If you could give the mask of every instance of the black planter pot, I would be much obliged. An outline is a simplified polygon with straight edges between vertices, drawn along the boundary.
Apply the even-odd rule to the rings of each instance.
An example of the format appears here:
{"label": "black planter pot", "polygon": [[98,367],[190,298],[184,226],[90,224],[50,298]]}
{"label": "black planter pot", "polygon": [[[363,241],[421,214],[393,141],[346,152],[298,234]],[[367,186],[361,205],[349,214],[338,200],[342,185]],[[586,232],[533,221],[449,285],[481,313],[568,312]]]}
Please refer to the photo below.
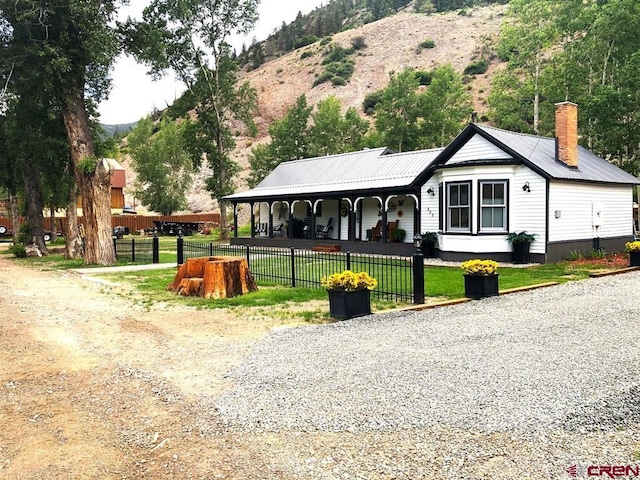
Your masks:
{"label": "black planter pot", "polygon": [[330,316],[339,320],[344,320],[360,316],[371,314],[370,299],[370,290],[366,289],[354,291],[328,290],[330,306]]}
{"label": "black planter pot", "polygon": [[471,298],[475,300],[487,297],[496,296],[498,295],[498,273],[491,275],[464,275],[465,283],[465,295],[467,298]]}
{"label": "black planter pot", "polygon": [[630,266],[640,266],[640,252],[629,252],[630,262]]}
{"label": "black planter pot", "polygon": [[424,256],[428,258],[432,258],[436,257],[436,249],[435,244],[427,243],[423,242],[421,245],[421,252]]}
{"label": "black planter pot", "polygon": [[525,264],[530,263],[530,242],[521,242],[519,243],[514,243],[513,246],[512,258],[512,262],[516,264]]}

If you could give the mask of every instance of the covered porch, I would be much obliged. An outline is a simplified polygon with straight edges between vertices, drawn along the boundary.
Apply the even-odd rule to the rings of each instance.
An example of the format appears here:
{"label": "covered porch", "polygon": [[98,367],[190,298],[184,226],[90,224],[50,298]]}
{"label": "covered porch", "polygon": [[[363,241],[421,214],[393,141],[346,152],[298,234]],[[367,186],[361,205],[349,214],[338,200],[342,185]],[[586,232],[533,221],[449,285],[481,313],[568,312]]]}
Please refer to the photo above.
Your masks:
{"label": "covered porch", "polygon": [[246,202],[234,202],[234,234],[231,244],[271,246],[292,246],[297,248],[338,250],[355,252],[405,255],[413,253],[413,235],[419,231],[420,203],[418,193],[412,190],[385,193],[373,196],[369,195],[295,199],[266,199],[248,202],[251,214],[250,236],[238,236],[238,207]]}
{"label": "covered porch", "polygon": [[[378,148],[322,157],[282,162],[254,189],[224,197],[234,205],[234,234],[232,244],[295,246],[302,248],[318,248],[322,245],[334,245],[344,251],[406,255],[413,253],[413,238],[421,229],[424,175],[441,149],[396,154],[385,148]],[[248,204],[251,212],[250,237],[238,237],[238,206]]]}

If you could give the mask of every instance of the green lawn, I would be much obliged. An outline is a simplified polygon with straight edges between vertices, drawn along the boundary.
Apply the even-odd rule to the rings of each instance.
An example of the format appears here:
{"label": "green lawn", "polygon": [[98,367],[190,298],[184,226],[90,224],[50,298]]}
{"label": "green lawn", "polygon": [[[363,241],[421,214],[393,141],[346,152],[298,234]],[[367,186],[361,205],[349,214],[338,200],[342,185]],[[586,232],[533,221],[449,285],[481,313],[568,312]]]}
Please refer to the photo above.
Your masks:
{"label": "green lawn", "polygon": [[[216,300],[188,299],[187,303],[196,306],[210,308],[244,306],[276,305],[285,301],[298,302],[326,298],[326,292],[310,283],[298,282],[297,288],[277,285],[282,281],[276,277],[288,278],[291,266],[290,256],[263,255],[253,255],[251,267],[262,289],[256,293],[234,299]],[[499,268],[499,286],[501,290],[550,282],[563,282],[586,279],[592,272],[615,268],[612,262],[611,266],[570,262],[559,263],[522,268]],[[389,258],[384,264],[373,264],[361,263],[357,255],[353,255],[351,269],[355,271],[365,270],[379,281],[378,292],[411,292],[409,270],[406,266],[406,260]],[[169,269],[113,274],[108,275],[129,283],[142,295],[149,296],[155,301],[175,301],[175,295],[166,291],[166,285],[173,280],[176,270]],[[437,267],[427,266],[425,270],[425,296],[452,299],[464,297],[464,281],[461,269],[456,267]],[[295,265],[297,274],[318,282],[322,277],[346,268],[342,261],[332,260],[329,254],[297,258]],[[62,255],[57,254],[45,257],[14,260],[44,270],[60,270],[83,267],[83,260],[65,260]],[[176,263],[175,237],[161,237],[161,250],[160,259],[162,263]],[[385,296],[386,301],[374,300],[381,307],[392,305],[389,301],[393,296]],[[203,243],[212,242],[208,237],[193,237]]]}

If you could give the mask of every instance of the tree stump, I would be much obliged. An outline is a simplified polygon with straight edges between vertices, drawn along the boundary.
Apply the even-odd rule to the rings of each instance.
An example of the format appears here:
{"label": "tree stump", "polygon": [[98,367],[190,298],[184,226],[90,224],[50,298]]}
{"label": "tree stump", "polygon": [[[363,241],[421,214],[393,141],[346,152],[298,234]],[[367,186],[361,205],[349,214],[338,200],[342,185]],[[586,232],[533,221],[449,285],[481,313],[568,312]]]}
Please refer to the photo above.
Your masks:
{"label": "tree stump", "polygon": [[256,284],[248,268],[247,261],[242,257],[200,257],[188,259],[179,269],[174,280],[167,288],[185,296],[200,296],[206,298],[228,298],[244,294],[258,289]]}

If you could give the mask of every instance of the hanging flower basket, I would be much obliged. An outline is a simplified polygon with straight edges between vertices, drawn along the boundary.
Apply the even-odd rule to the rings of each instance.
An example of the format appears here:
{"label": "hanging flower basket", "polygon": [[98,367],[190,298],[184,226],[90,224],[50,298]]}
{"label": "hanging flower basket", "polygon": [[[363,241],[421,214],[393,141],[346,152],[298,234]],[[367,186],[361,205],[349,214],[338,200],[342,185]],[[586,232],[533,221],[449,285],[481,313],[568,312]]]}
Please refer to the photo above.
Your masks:
{"label": "hanging flower basket", "polygon": [[365,272],[356,273],[345,269],[342,273],[336,273],[322,278],[321,283],[328,291],[330,307],[330,315],[339,320],[344,320],[360,316],[371,314],[370,299],[370,292],[377,284],[376,279],[372,277]]}
{"label": "hanging flower basket", "polygon": [[465,296],[475,300],[498,295],[499,291],[499,285],[497,269],[497,262],[489,260],[481,260],[472,260],[462,263],[461,267],[464,271],[465,291]]}

